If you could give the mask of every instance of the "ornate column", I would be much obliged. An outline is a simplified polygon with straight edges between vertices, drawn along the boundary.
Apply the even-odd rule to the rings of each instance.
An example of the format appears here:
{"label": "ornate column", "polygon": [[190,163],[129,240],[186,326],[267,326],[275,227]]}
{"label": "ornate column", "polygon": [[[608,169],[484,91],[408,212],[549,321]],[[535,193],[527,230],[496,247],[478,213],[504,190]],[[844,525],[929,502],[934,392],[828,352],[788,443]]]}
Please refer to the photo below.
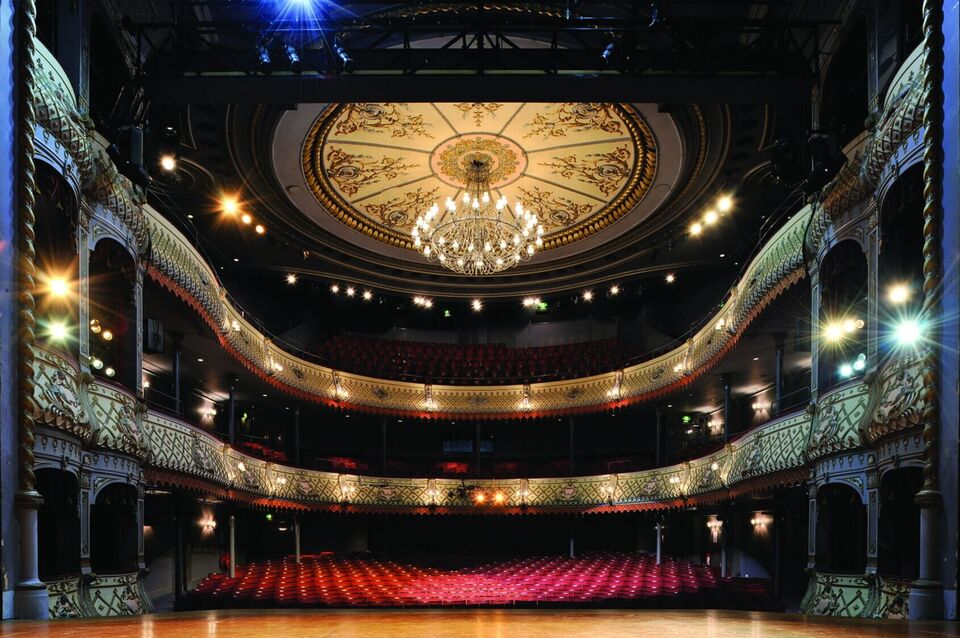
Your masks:
{"label": "ornate column", "polygon": [[878,475],[876,471],[868,471],[866,476],[867,480],[866,503],[867,523],[866,527],[867,539],[866,574],[876,574],[878,565],[878,532],[879,522]]}
{"label": "ornate column", "polygon": [[88,373],[90,372],[90,302],[89,279],[90,250],[89,245],[89,218],[92,213],[86,203],[82,202],[80,206],[77,231],[78,275],[78,320],[77,333],[79,357],[79,365],[82,371]]}
{"label": "ornate column", "polygon": [[811,292],[810,336],[811,352],[810,395],[810,403],[815,403],[818,397],[819,359],[820,301],[819,263],[818,256],[814,256],[814,263],[808,266],[808,274],[810,282]]}
{"label": "ornate column", "polygon": [[923,364],[924,396],[925,403],[922,415],[924,450],[923,484],[915,499],[920,511],[919,577],[912,583],[909,603],[910,617],[917,619],[942,618],[944,613],[943,587],[938,563],[942,549],[939,544],[940,514],[942,503],[939,481],[940,389],[940,327],[942,262],[941,245],[943,202],[943,168],[944,94],[943,90],[944,38],[942,30],[944,15],[941,0],[923,0],[924,49],[922,75],[924,96],[923,179],[924,188],[923,225],[923,298],[922,315],[928,322],[926,327],[928,351]]}
{"label": "ornate column", "polygon": [[137,544],[138,552],[137,557],[138,569],[142,572],[146,570],[145,561],[144,538],[144,488],[141,480],[138,480],[137,489],[137,508],[136,512],[137,520]]}
{"label": "ornate column", "polygon": [[136,337],[135,344],[136,354],[135,352],[136,395],[142,400],[144,391],[143,384],[143,293],[144,276],[146,269],[146,265],[142,262],[137,265],[134,289],[135,321],[135,331]]}
{"label": "ornate column", "polygon": [[36,120],[33,101],[35,67],[33,62],[36,30],[36,8],[34,0],[20,0],[14,4],[16,68],[15,100],[16,104],[16,162],[18,227],[16,247],[17,261],[17,318],[18,360],[17,364],[19,436],[18,459],[18,484],[15,499],[19,532],[19,572],[16,579],[14,598],[14,614],[21,618],[47,618],[49,614],[46,586],[38,577],[38,509],[43,499],[36,489],[34,462],[35,401],[34,397],[35,289],[35,199],[34,128]]}
{"label": "ornate column", "polygon": [[880,343],[879,314],[881,294],[879,288],[879,254],[880,250],[879,219],[880,212],[875,201],[870,206],[870,210],[867,217],[868,221],[866,241],[867,277],[867,316],[866,320],[867,336],[867,345],[866,349],[867,361],[867,370],[873,371],[877,370]]}
{"label": "ornate column", "polygon": [[808,514],[808,521],[807,566],[807,570],[814,570],[816,566],[816,540],[817,506],[816,495],[817,497],[817,488],[815,484],[811,483],[809,489]]}
{"label": "ornate column", "polygon": [[92,573],[91,561],[90,538],[91,505],[93,500],[92,477],[89,471],[81,470],[79,477],[79,509],[80,531],[80,565],[81,573],[85,575]]}

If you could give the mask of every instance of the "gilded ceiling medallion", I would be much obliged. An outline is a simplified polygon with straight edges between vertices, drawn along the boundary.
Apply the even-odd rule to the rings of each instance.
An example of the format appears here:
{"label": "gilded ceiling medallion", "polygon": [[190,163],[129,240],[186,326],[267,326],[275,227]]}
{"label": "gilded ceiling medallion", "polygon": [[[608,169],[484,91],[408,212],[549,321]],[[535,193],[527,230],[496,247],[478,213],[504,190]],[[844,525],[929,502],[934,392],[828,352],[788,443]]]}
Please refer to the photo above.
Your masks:
{"label": "gilded ceiling medallion", "polygon": [[424,103],[340,104],[327,108],[309,129],[301,157],[304,176],[319,204],[347,227],[388,244],[413,250],[412,232],[416,219],[434,204],[460,196],[468,181],[468,168],[478,161],[489,169],[491,196],[519,203],[536,214],[544,228],[543,251],[591,236],[634,209],[647,193],[656,174],[657,156],[655,139],[644,119],[630,106],[617,104],[572,103],[464,103]]}

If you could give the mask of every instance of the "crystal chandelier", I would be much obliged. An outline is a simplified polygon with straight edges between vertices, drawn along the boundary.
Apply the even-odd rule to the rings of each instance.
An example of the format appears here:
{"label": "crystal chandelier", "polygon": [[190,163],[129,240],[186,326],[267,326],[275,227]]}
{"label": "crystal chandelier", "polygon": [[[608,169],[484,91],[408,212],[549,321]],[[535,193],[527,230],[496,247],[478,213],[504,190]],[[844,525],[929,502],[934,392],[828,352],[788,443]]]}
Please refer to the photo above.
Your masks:
{"label": "crystal chandelier", "polygon": [[466,275],[488,275],[502,271],[530,259],[543,244],[543,230],[535,213],[525,210],[518,201],[511,212],[505,195],[494,201],[490,193],[490,172],[488,162],[475,156],[467,168],[467,184],[459,200],[448,197],[442,210],[436,203],[416,220],[412,233],[415,247],[430,261],[436,261],[452,271]]}

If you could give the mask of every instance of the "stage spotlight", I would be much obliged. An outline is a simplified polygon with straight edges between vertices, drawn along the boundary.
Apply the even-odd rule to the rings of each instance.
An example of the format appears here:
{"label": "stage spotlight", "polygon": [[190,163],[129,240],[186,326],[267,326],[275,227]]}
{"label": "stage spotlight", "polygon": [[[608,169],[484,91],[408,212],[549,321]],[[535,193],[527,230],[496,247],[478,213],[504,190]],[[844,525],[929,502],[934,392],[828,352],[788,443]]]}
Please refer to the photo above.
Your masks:
{"label": "stage spotlight", "polygon": [[286,281],[288,285],[293,285],[297,283],[297,278],[296,274],[291,273],[286,276]]}
{"label": "stage spotlight", "polygon": [[64,321],[51,321],[47,326],[47,336],[51,341],[63,343],[69,337],[69,331]]}
{"label": "stage spotlight", "polygon": [[702,232],[703,228],[702,224],[698,222],[694,222],[690,227],[690,234],[694,236],[698,236]]}
{"label": "stage spotlight", "polygon": [[259,44],[257,47],[257,55],[259,68],[263,73],[268,74],[271,72],[271,64],[272,62],[269,50],[265,44]]}
{"label": "stage spotlight", "polygon": [[887,296],[889,301],[894,304],[902,304],[908,301],[911,296],[911,291],[909,286],[905,284],[896,284],[891,286],[888,290]]}
{"label": "stage spotlight", "polygon": [[299,75],[302,71],[302,62],[300,57],[295,48],[291,44],[286,44],[284,47],[285,54],[289,62],[290,70],[294,73]]}
{"label": "stage spotlight", "polygon": [[717,201],[716,205],[718,210],[722,213],[728,212],[732,209],[733,203],[733,199],[729,196],[721,196]]}
{"label": "stage spotlight", "polygon": [[854,371],[852,365],[845,363],[840,366],[838,371],[840,376],[843,378],[848,378],[852,376]]}
{"label": "stage spotlight", "polygon": [[665,279],[666,283],[671,284],[675,282],[675,275],[671,273],[670,273],[666,275]]}
{"label": "stage spotlight", "polygon": [[857,371],[864,371],[866,364],[866,354],[861,353],[853,364],[853,369]]}
{"label": "stage spotlight", "polygon": [[175,171],[177,167],[177,161],[175,156],[171,154],[165,154],[160,157],[159,163],[162,170],[166,172],[171,173]]}
{"label": "stage spotlight", "polygon": [[475,299],[471,301],[471,306],[474,312],[479,312],[482,310],[483,306],[482,301],[479,299]]}
{"label": "stage spotlight", "polygon": [[612,56],[615,46],[614,42],[610,41],[606,46],[602,52],[601,57],[604,63],[609,63],[610,57]]}
{"label": "stage spotlight", "polygon": [[612,285],[609,291],[609,292],[611,296],[615,296],[619,294],[620,292],[620,287],[616,285]]}
{"label": "stage spotlight", "polygon": [[583,292],[582,296],[583,300],[589,302],[593,300],[594,294],[591,290],[586,290],[588,291]]}
{"label": "stage spotlight", "polygon": [[354,69],[354,60],[344,46],[341,37],[337,36],[334,42],[334,50],[340,61],[341,72],[351,73]]}
{"label": "stage spotlight", "polygon": [[903,347],[914,346],[921,339],[923,330],[917,320],[911,319],[906,319],[901,321],[895,326],[894,335],[897,345]]}
{"label": "stage spotlight", "polygon": [[718,219],[718,214],[713,209],[706,211],[704,218],[704,223],[709,225],[715,224]]}
{"label": "stage spotlight", "polygon": [[221,209],[223,213],[231,216],[236,214],[239,210],[239,202],[235,196],[227,195],[222,195],[220,201]]}

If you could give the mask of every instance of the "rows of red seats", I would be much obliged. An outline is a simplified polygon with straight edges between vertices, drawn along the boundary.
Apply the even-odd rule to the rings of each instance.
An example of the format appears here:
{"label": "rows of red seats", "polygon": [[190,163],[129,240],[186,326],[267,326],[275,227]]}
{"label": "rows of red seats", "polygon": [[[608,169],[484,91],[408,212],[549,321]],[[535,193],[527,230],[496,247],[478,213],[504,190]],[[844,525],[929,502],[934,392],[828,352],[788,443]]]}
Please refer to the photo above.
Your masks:
{"label": "rows of red seats", "polygon": [[275,450],[260,443],[256,442],[240,442],[236,445],[240,450],[249,454],[269,461],[280,462],[287,462],[287,456],[284,452]]}
{"label": "rows of red seats", "polygon": [[575,558],[557,557],[521,558],[487,563],[480,566],[460,569],[443,569],[369,558],[349,558],[332,555],[304,556],[300,565],[290,558],[238,567],[236,577],[232,579],[223,574],[211,574],[198,585],[191,596],[196,608],[296,606],[385,606],[389,607],[467,605],[631,603],[662,607],[701,606],[715,603],[718,598],[718,580],[711,568],[696,566],[687,561],[667,560],[658,565],[653,557],[645,554],[605,553]]}
{"label": "rows of red seats", "polygon": [[312,351],[330,367],[387,378],[401,379],[409,377],[437,381],[517,383],[579,377],[610,371],[622,365],[626,355],[616,339],[531,348],[507,348],[503,343],[461,346],[452,344],[404,341],[355,336],[336,336]]}

